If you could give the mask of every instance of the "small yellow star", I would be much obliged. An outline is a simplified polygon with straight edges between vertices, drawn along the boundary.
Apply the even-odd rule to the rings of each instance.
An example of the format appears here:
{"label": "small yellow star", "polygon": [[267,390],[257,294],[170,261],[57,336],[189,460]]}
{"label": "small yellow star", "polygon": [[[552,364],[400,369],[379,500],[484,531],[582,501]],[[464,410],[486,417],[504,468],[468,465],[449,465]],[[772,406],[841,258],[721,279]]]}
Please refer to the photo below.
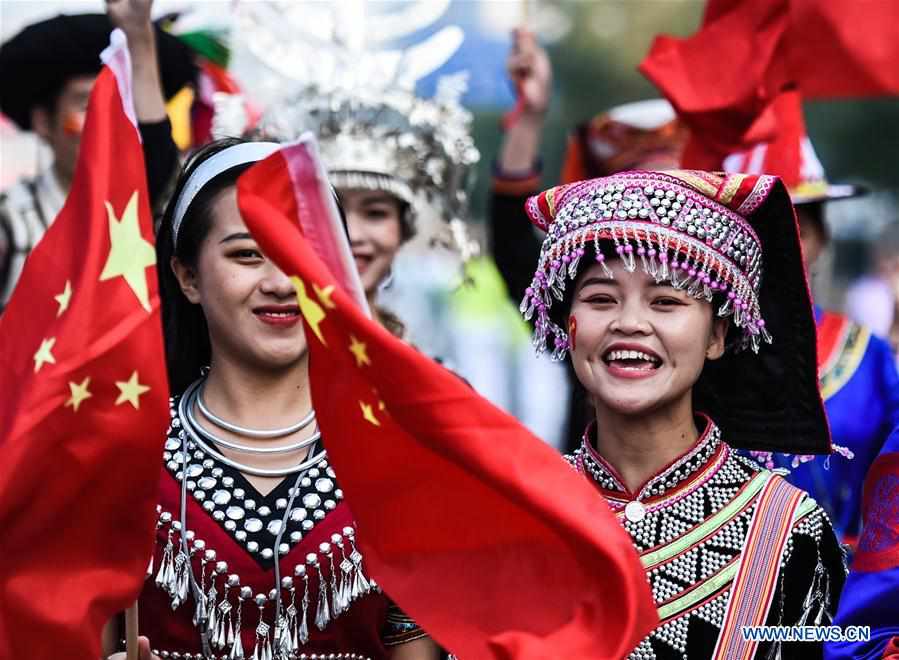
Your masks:
{"label": "small yellow star", "polygon": [[386,405],[383,400],[379,400],[378,406],[380,411],[386,411]]}
{"label": "small yellow star", "polygon": [[45,363],[55,364],[56,360],[51,351],[55,343],[56,338],[43,339],[39,348],[33,357],[35,364],[35,373],[37,373]]}
{"label": "small yellow star", "polygon": [[358,340],[355,336],[351,335],[350,337],[351,341],[349,348],[350,352],[355,356],[358,368],[366,365],[370,365],[371,363],[366,351],[366,344]]}
{"label": "small yellow star", "polygon": [[53,297],[58,302],[59,306],[57,317],[60,317],[69,307],[72,291],[71,282],[67,279],[64,290],[61,294]]}
{"label": "small yellow star", "polygon": [[361,400],[359,403],[362,411],[362,415],[364,419],[370,423],[375,426],[380,427],[381,425],[379,421],[375,416],[372,409],[372,406],[364,403]]}
{"label": "small yellow star", "polygon": [[334,285],[329,285],[323,288],[319,288],[316,284],[313,283],[313,289],[319,300],[323,306],[329,309],[336,309],[336,304],[331,299],[330,297],[334,290]]}
{"label": "small yellow star", "polygon": [[150,387],[140,384],[138,380],[138,372],[134,371],[128,381],[117,381],[116,385],[120,390],[120,394],[114,405],[120,405],[127,401],[136,409],[139,409],[139,397],[146,392],[150,390]]}
{"label": "small yellow star", "polygon": [[136,190],[129,200],[122,214],[120,222],[116,217],[112,205],[107,201],[105,205],[107,210],[110,236],[110,251],[105,265],[100,277],[100,281],[105,281],[119,276],[123,277],[145,310],[150,313],[149,293],[145,269],[155,264],[156,260],[154,246],[141,235],[138,207],[138,194]]}
{"label": "small yellow star", "polygon": [[326,315],[322,307],[307,295],[305,284],[298,276],[292,276],[291,279],[295,289],[299,306],[304,318],[316,336],[323,345],[327,346],[320,329],[319,325],[324,319]]}
{"label": "small yellow star", "polygon": [[90,377],[86,377],[82,383],[78,384],[73,382],[69,382],[71,397],[65,404],[65,406],[72,406],[75,412],[77,412],[80,405],[84,400],[93,396],[91,392],[88,389],[90,381]]}

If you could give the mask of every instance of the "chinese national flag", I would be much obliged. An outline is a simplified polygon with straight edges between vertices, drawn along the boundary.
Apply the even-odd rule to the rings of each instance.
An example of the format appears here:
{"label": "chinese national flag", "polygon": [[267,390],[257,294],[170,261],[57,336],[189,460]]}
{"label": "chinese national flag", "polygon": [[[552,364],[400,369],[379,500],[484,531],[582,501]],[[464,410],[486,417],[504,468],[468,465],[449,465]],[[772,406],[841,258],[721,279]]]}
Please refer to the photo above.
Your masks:
{"label": "chinese national flag", "polygon": [[122,34],[117,31],[103,57],[106,64],[93,87],[73,185],[61,212],[31,256],[0,324],[0,554],[4,565],[0,581],[0,658],[99,658],[100,632],[107,620],[132,604],[142,587],[152,550],[157,486],[161,465],[161,445],[168,419],[168,388],[165,371],[152,229],[142,151],[130,91],[131,60]]}
{"label": "chinese national flag", "polygon": [[797,89],[803,99],[899,95],[899,3],[890,0],[709,0],[700,31],[684,40],[665,35],[658,36],[639,68],[673,104],[693,135],[683,155],[683,167],[717,170],[727,155],[775,138],[778,128],[774,104],[783,92]]}
{"label": "chinese national flag", "polygon": [[[238,182],[238,200],[243,218],[266,254],[294,281],[309,343],[312,397],[324,440],[359,528],[368,567],[387,593],[440,643],[463,660],[506,659],[622,659],[653,627],[658,620],[643,569],[630,541],[594,488],[553,450],[510,417],[476,394],[465,382],[370,320],[344,285],[347,280],[341,258],[333,254],[338,243],[348,252],[341,226],[322,214],[320,175],[312,147],[302,142],[285,148],[247,171]],[[328,265],[335,264],[336,278],[316,255],[325,252]]]}

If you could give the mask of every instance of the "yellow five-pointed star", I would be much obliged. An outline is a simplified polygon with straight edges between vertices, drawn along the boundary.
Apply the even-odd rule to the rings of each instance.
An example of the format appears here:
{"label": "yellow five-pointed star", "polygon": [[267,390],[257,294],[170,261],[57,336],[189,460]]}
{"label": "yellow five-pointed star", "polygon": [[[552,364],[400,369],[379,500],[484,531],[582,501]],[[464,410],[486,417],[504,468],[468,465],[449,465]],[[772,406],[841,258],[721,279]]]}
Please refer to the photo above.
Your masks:
{"label": "yellow five-pointed star", "polygon": [[373,425],[380,427],[380,423],[373,413],[372,406],[360,401],[359,403],[362,411],[362,415],[364,419]]}
{"label": "yellow five-pointed star", "polygon": [[128,381],[117,381],[116,385],[120,390],[120,394],[115,403],[116,405],[120,405],[127,401],[136,409],[139,409],[139,397],[150,389],[150,387],[140,384],[138,380],[138,372],[134,371]]}
{"label": "yellow five-pointed star", "polygon": [[121,221],[117,220],[113,207],[109,202],[105,203],[108,215],[111,248],[105,265],[100,277],[100,282],[119,276],[123,277],[145,310],[150,313],[149,293],[145,269],[155,264],[155,251],[152,244],[145,240],[141,233],[138,210],[138,192],[134,191],[121,217]]}
{"label": "yellow five-pointed star", "polygon": [[55,364],[56,360],[51,351],[57,338],[43,339],[39,348],[33,357],[35,364],[34,370],[36,374],[44,364],[47,363]]}
{"label": "yellow five-pointed star", "polygon": [[322,307],[307,295],[305,284],[298,276],[292,276],[291,279],[295,289],[300,310],[304,318],[316,336],[323,345],[327,346],[320,329],[319,325],[326,315]]}
{"label": "yellow five-pointed star", "polygon": [[54,298],[59,305],[57,317],[60,317],[68,308],[72,294],[71,282],[67,279],[63,292],[58,295],[54,296]]}
{"label": "yellow five-pointed star", "polygon": [[71,396],[64,406],[72,406],[76,413],[80,405],[84,400],[93,396],[91,392],[88,389],[90,381],[90,377],[86,377],[82,383],[78,384],[74,382],[69,382]]}
{"label": "yellow five-pointed star", "polygon": [[325,308],[332,309],[336,309],[336,304],[332,301],[330,297],[334,290],[334,285],[329,285],[323,288],[320,288],[313,282],[313,289],[319,300]]}
{"label": "yellow five-pointed star", "polygon": [[351,335],[350,337],[351,341],[349,348],[350,352],[355,356],[358,368],[364,365],[370,365],[371,363],[366,351],[366,344],[358,340],[355,336]]}

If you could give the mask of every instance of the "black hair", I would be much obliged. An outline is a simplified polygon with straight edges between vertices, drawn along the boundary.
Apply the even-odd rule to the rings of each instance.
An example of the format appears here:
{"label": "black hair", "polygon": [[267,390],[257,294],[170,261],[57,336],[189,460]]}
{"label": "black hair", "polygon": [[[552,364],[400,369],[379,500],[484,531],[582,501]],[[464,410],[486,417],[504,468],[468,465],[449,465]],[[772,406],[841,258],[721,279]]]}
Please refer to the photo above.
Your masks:
{"label": "black hair", "polygon": [[173,256],[188,267],[195,268],[202,243],[212,227],[212,206],[221,192],[236,184],[238,177],[254,163],[245,163],[223,171],[206,184],[192,200],[182,219],[176,245],[173,230],[174,210],[190,176],[202,163],[227,148],[248,141],[236,138],[225,138],[208,144],[194,153],[186,163],[177,181],[173,195],[166,207],[156,241],[157,260],[167,367],[171,394],[181,394],[188,385],[199,377],[202,369],[211,363],[211,346],[207,323],[201,307],[186,298],[170,265]]}

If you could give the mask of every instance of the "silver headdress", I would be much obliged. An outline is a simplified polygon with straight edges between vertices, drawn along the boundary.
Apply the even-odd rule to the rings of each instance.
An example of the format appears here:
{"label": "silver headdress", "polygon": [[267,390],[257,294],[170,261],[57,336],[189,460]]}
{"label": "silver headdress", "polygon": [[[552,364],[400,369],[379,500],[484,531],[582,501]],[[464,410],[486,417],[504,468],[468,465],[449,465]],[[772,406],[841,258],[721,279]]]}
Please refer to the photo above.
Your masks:
{"label": "silver headdress", "polygon": [[[457,247],[466,259],[477,249],[465,236],[463,221],[467,217],[468,191],[479,155],[470,133],[472,115],[459,102],[467,87],[467,73],[459,73],[440,78],[434,98],[424,100],[413,93],[415,82],[444,64],[460,45],[463,37],[460,29],[451,25],[404,51],[388,50],[371,43],[370,34],[387,34],[394,39],[440,17],[448,3],[409,3],[416,8],[412,16],[364,16],[364,3],[335,4],[330,7],[333,39],[323,42],[320,35],[303,35],[315,21],[307,9],[293,21],[291,3],[248,3],[239,18],[251,55],[265,70],[259,83],[266,106],[256,131],[267,139],[289,142],[307,130],[315,133],[333,184],[339,188],[383,190],[408,203],[411,214],[406,218],[408,234],[415,230],[427,240]],[[301,20],[307,26],[287,35],[284,27]],[[369,44],[362,44],[361,34],[369,36]],[[334,11],[345,12],[335,19]]]}

